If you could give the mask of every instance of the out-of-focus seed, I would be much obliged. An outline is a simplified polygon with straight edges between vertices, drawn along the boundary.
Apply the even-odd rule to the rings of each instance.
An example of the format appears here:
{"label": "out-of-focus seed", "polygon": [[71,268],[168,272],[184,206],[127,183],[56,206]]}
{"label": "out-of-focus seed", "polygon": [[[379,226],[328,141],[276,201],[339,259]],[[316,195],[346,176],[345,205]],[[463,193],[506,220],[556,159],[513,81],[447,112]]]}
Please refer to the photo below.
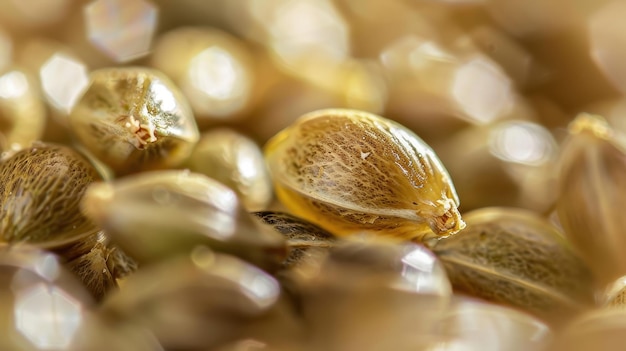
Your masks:
{"label": "out-of-focus seed", "polygon": [[505,120],[481,126],[473,126],[446,139],[436,147],[437,153],[453,178],[458,196],[463,200],[461,207],[462,212],[489,206],[505,206],[526,208],[542,213],[553,207],[557,196],[555,170],[558,158],[558,146],[550,132],[540,124],[522,120]]}
{"label": "out-of-focus seed", "polygon": [[557,204],[559,219],[568,238],[581,253],[593,271],[600,284],[608,284],[626,273],[626,257],[623,253],[623,249],[626,245],[626,236],[623,230],[626,226],[626,218],[621,211],[626,202],[626,144],[621,136],[611,129],[602,117],[585,114],[581,114],[569,126],[569,137],[563,142],[559,173],[559,187],[560,193]]}
{"label": "out-of-focus seed", "polygon": [[467,225],[461,234],[438,241],[433,249],[445,266],[453,286],[456,290],[489,300],[518,307],[551,321],[558,322],[570,315],[591,306],[593,299],[593,282],[591,274],[587,267],[559,232],[546,220],[530,211],[508,208],[486,208],[470,212],[464,215]]}
{"label": "out-of-focus seed", "polygon": [[[444,268],[442,264],[434,254],[423,246],[410,243],[400,245],[383,241],[368,241],[361,242],[347,242],[337,246],[330,251],[322,269],[328,269],[326,281],[331,282],[336,278],[334,283],[347,286],[353,284],[349,282],[343,282],[341,276],[345,273],[351,271],[363,273],[362,281],[371,281],[379,279],[382,284],[397,290],[421,294],[430,294],[445,297],[451,295],[451,286]],[[360,279],[355,279],[357,286]]]}
{"label": "out-of-focus seed", "polygon": [[[387,242],[350,242],[332,249],[326,258],[309,270],[303,270],[295,277],[300,285],[302,312],[307,324],[310,340],[307,344],[311,350],[424,350],[435,341],[440,339],[440,333],[434,326],[448,308],[450,286],[444,271],[435,257],[424,248],[414,244],[398,245]],[[381,326],[385,326],[385,336],[378,334]]]}
{"label": "out-of-focus seed", "polygon": [[10,149],[16,150],[30,146],[31,143],[40,139],[44,131],[46,120],[46,114],[45,105],[41,99],[34,79],[24,70],[17,68],[5,70],[0,76],[0,133],[4,135],[3,145],[3,151]]}
{"label": "out-of-focus seed", "polygon": [[459,202],[449,175],[431,148],[409,130],[394,122],[378,116],[355,110],[330,109],[317,111],[303,116],[292,125],[275,136],[266,146],[266,157],[279,199],[294,213],[337,234],[346,235],[361,231],[374,231],[382,235],[406,239],[422,240],[434,236],[449,236],[463,228],[464,224],[457,209]]}
{"label": "out-of-focus seed", "polygon": [[623,350],[626,339],[626,312],[622,310],[597,310],[588,313],[573,321],[561,332],[553,346],[549,349],[552,351],[591,351],[595,350],[610,351],[618,351]]}
{"label": "out-of-focus seed", "polygon": [[614,282],[607,288],[602,297],[602,302],[606,307],[613,308],[626,309],[626,277],[621,277]]}
{"label": "out-of-focus seed", "polygon": [[161,36],[155,46],[154,53],[151,61],[153,66],[162,71],[173,79],[187,97],[200,125],[205,125],[210,121],[230,120],[241,118],[249,107],[254,90],[255,82],[255,60],[246,44],[230,34],[213,28],[186,27],[173,30]]}
{"label": "out-of-focus seed", "polygon": [[213,249],[238,255],[267,269],[275,261],[280,262],[284,248],[284,239],[279,235],[256,225],[240,205],[236,193],[222,184],[203,175],[186,171],[171,171],[146,172],[121,178],[109,183],[96,183],[87,190],[82,205],[85,214],[105,230],[112,242],[140,263],[160,261],[169,256],[187,253],[197,245],[207,245]]}
{"label": "out-of-focus seed", "polygon": [[215,179],[230,187],[237,192],[245,208],[249,211],[260,211],[266,209],[273,196],[273,189],[261,150],[255,142],[242,134],[230,129],[222,128],[204,133],[190,157],[187,164],[191,171],[203,174]]}
{"label": "out-of-focus seed", "polygon": [[89,294],[73,275],[66,270],[55,255],[26,246],[13,246],[0,248],[0,330],[3,335],[0,339],[0,350],[67,350],[75,342],[94,302]]}
{"label": "out-of-focus seed", "polygon": [[90,85],[74,107],[69,119],[71,129],[83,145],[120,175],[147,169],[172,167],[180,164],[191,152],[199,137],[199,133],[190,108],[184,97],[168,78],[158,71],[136,67],[128,68],[109,68],[93,71],[90,76]]}
{"label": "out-of-focus seed", "polygon": [[552,333],[549,327],[543,322],[532,316],[514,309],[457,296],[452,302],[448,313],[438,322],[437,327],[442,329],[445,336],[442,341],[432,351],[478,350],[485,351],[493,351],[508,350],[513,351],[544,350],[551,339]]}
{"label": "out-of-focus seed", "polygon": [[41,143],[34,143],[31,147],[18,152],[0,164],[0,195],[3,205],[0,209],[0,240],[9,243],[27,242],[43,248],[56,248],[84,239],[98,231],[95,227],[80,211],[79,204],[88,185],[100,179],[99,173],[79,154],[66,146]]}
{"label": "out-of-focus seed", "polygon": [[111,350],[126,351],[162,351],[163,348],[152,333],[139,325],[124,321],[117,321],[112,323],[106,317],[97,312],[87,316],[77,333],[76,338],[70,347],[63,350],[72,351],[107,351]]}
{"label": "out-of-focus seed", "polygon": [[279,299],[280,291],[279,284],[270,276],[257,268],[231,256],[215,254],[204,248],[198,248],[189,255],[146,266],[125,280],[125,288],[110,295],[103,304],[101,312],[112,321],[131,321],[150,330],[166,349],[208,349],[213,346],[232,340],[236,340],[241,327],[247,322],[261,317],[272,309]]}

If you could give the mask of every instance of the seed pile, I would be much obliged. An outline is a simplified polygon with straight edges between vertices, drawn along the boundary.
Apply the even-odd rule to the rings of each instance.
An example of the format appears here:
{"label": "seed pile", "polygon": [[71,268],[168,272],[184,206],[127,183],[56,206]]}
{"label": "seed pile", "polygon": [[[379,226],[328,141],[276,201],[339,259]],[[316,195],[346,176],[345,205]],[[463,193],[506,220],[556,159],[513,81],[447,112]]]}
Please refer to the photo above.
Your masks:
{"label": "seed pile", "polygon": [[[0,350],[46,351],[253,351],[383,350],[414,351],[584,351],[621,350],[626,343],[626,225],[622,210],[626,194],[626,128],[623,99],[601,100],[623,91],[619,41],[626,6],[601,2],[551,5],[543,2],[479,1],[420,1],[280,0],[264,3],[215,1],[208,5],[191,1],[101,0],[62,10],[65,0],[36,5],[23,17],[24,5],[0,2]],[[589,25],[587,57],[572,61],[580,49],[569,33],[581,33]],[[71,33],[82,33],[90,43],[77,40]]]}

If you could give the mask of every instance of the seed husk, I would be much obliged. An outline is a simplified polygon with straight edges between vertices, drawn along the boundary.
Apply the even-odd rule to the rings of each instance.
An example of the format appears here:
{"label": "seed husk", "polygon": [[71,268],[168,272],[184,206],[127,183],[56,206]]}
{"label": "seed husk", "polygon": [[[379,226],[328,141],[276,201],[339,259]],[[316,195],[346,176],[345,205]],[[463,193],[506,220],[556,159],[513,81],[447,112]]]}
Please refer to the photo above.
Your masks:
{"label": "seed husk", "polygon": [[385,118],[357,110],[330,109],[312,112],[303,116],[268,142],[265,148],[266,157],[278,197],[286,207],[296,215],[306,219],[338,235],[347,235],[365,231],[372,231],[384,236],[421,241],[434,236],[443,237],[451,235],[463,228],[464,224],[457,209],[459,202],[449,175],[431,148],[407,128]]}

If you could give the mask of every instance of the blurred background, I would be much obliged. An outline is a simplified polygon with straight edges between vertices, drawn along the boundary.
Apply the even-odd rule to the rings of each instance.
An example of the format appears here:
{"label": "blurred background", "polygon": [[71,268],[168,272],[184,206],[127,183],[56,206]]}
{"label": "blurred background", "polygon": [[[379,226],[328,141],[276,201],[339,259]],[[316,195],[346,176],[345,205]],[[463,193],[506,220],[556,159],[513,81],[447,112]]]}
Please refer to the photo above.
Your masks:
{"label": "blurred background", "polygon": [[603,114],[618,129],[626,129],[622,114],[626,107],[622,94],[626,89],[626,22],[626,1],[573,0],[398,0],[376,1],[348,0],[95,0],[0,0],[0,115],[46,118],[44,140],[70,143],[65,118],[88,83],[88,72],[101,67],[128,65],[150,66],[166,73],[187,96],[202,131],[225,125],[247,134],[260,144],[306,112],[329,107],[348,107],[372,112],[395,120],[411,128],[434,148],[453,177],[464,211],[490,205],[509,205],[550,213],[554,198],[554,167],[567,124],[581,111]]}

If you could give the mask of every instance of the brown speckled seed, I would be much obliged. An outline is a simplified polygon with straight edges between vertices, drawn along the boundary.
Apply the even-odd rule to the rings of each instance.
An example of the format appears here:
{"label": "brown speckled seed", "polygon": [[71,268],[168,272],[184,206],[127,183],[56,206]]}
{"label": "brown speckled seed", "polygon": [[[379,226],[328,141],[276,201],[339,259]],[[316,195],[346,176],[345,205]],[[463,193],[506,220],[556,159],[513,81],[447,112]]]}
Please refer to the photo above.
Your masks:
{"label": "brown speckled seed", "polygon": [[23,242],[37,243],[43,246],[51,246],[75,240],[84,234],[93,232],[93,225],[80,213],[79,204],[87,185],[101,178],[96,170],[78,153],[67,147],[53,144],[36,143],[30,147],[15,154],[0,164],[0,200],[3,204],[0,208],[0,240],[8,243]]}

